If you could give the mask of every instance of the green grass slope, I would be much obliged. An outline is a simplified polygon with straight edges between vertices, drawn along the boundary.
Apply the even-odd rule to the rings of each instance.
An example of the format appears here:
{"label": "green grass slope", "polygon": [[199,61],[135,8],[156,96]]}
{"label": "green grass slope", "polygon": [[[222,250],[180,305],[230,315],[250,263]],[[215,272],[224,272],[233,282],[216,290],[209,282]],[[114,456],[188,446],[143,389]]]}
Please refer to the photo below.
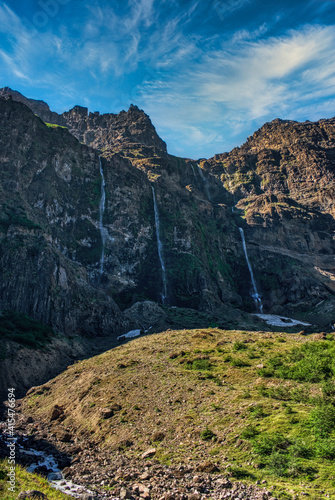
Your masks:
{"label": "green grass slope", "polygon": [[[94,358],[76,363],[46,385],[32,390],[23,403],[23,413],[39,421],[50,437],[56,440],[67,431],[84,447],[92,443],[92,448],[109,448],[113,461],[113,449],[134,460],[150,447],[156,448],[155,459],[167,464],[187,464],[212,463],[231,478],[253,482],[267,480],[269,487],[273,486],[278,498],[289,499],[307,492],[310,499],[335,498],[335,360],[334,335],[309,337],[279,333],[229,331],[209,329],[171,331],[136,339]],[[56,404],[61,408],[61,418],[51,418]]]}

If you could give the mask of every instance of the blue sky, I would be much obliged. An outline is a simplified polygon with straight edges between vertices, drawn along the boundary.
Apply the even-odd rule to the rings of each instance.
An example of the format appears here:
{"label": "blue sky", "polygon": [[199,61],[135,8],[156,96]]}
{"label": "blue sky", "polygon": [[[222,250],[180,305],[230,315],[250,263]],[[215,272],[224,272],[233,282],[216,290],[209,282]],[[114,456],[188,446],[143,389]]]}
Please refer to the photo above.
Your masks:
{"label": "blue sky", "polygon": [[277,117],[302,121],[335,116],[335,0],[207,0],[24,0],[0,1],[0,86],[9,86],[29,97],[45,100],[57,112],[68,110],[76,104],[86,106],[92,111],[116,113],[134,103],[149,114],[159,134],[167,143],[169,153],[192,158],[209,157],[239,145],[262,124]]}

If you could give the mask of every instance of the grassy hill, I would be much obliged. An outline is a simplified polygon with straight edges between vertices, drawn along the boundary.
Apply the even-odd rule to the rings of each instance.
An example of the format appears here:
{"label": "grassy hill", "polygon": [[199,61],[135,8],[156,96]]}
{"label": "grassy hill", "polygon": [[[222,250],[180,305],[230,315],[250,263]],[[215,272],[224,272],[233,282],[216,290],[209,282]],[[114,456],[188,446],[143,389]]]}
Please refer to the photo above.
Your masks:
{"label": "grassy hill", "polygon": [[96,357],[77,363],[45,385],[31,390],[22,405],[25,417],[32,416],[35,422],[26,428],[36,429],[36,420],[45,433],[62,449],[72,450],[79,445],[93,453],[108,449],[110,463],[117,455],[136,462],[150,447],[155,460],[169,466],[187,464],[195,470],[218,471],[233,480],[241,480],[252,483],[265,481],[276,497],[284,499],[300,498],[304,494],[313,499],[335,498],[335,434],[334,430],[335,420],[335,344],[333,335],[304,336],[296,334],[229,331],[214,329],[167,331],[161,334],[139,338]]}

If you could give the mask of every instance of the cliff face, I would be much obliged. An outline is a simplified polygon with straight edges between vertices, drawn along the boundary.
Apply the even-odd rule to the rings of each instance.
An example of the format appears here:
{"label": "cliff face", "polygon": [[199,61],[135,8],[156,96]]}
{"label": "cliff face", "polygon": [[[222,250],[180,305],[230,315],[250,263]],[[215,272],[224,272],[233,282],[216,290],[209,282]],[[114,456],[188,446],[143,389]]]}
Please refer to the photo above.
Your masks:
{"label": "cliff face", "polygon": [[[231,276],[230,263],[224,251],[242,253],[235,241],[237,234],[228,230],[233,222],[226,206],[213,206],[201,190],[189,184],[190,177],[201,188],[201,178],[195,179],[191,164],[168,155],[154,146],[124,143],[124,151],[107,150],[101,160],[106,192],[105,211],[101,214],[100,208],[102,180],[98,152],[79,143],[65,128],[47,126],[23,104],[9,99],[0,99],[1,153],[1,242],[0,307],[25,313],[62,332],[96,335],[122,334],[132,323],[121,311],[144,299],[161,302],[163,279],[159,257],[152,187],[157,199],[161,241],[166,267],[167,293],[166,304],[195,308],[210,314],[222,316],[230,303],[243,304]],[[134,109],[129,112],[134,118],[133,130],[141,129],[142,113]],[[101,229],[106,236],[103,250]],[[223,200],[226,195],[224,188],[220,187]],[[104,252],[103,267],[100,260]]]}
{"label": "cliff face", "polygon": [[[165,294],[164,305],[192,308],[233,326],[243,319],[241,310],[255,312],[256,308],[250,293],[251,283],[239,229],[243,226],[249,256],[266,312],[300,316],[314,322],[325,323],[332,321],[333,295],[335,290],[333,194],[335,120],[325,120],[315,124],[275,121],[262,127],[244,146],[200,163],[170,156],[146,114],[134,106],[118,115],[91,113],[77,106],[70,111],[47,119],[62,126],[47,126],[34,114],[53,113],[39,102],[17,102],[17,95],[12,92],[12,99],[0,99],[1,203],[0,223],[1,237],[0,309],[14,309],[25,313],[66,333],[77,332],[92,335],[122,334],[129,326],[141,326],[141,318],[132,316],[128,309],[138,302],[149,300],[161,303]],[[99,152],[106,196],[103,212]],[[154,209],[153,190],[157,201],[156,214]],[[2,94],[8,97],[10,90],[3,89]]]}
{"label": "cliff face", "polygon": [[[0,256],[0,299],[1,309],[12,309],[28,314],[46,324],[51,324],[56,330],[70,333],[93,334],[109,334],[126,328],[120,311],[109,295],[100,293],[90,276],[86,261],[98,260],[101,245],[98,225],[99,185],[99,159],[94,151],[80,144],[65,128],[50,129],[24,105],[10,100],[0,99],[0,120],[1,134],[0,139],[1,161],[0,183],[1,189],[0,230],[1,251]],[[97,244],[97,248],[92,250],[88,247],[92,238]]]}
{"label": "cliff face", "polygon": [[[311,319],[321,313],[331,321],[332,295],[335,290],[334,199],[335,177],[335,119],[302,123],[278,120],[266,124],[251,137],[242,147],[204,162],[202,166],[220,180],[233,195],[236,213],[243,214],[252,259],[256,264],[256,271],[267,308],[279,312],[285,310],[292,313],[299,311],[312,312]],[[321,301],[326,301],[315,309]]]}

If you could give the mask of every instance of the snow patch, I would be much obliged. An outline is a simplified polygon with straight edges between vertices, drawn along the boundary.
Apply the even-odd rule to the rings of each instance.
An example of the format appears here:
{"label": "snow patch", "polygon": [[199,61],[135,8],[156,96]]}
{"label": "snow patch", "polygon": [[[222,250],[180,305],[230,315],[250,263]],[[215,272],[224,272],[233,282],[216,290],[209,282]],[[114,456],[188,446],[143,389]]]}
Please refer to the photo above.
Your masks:
{"label": "snow patch", "polygon": [[127,333],[117,337],[117,339],[124,338],[131,338],[139,336],[141,334],[141,330],[139,329],[135,329],[137,330],[132,330],[128,332]]}
{"label": "snow patch", "polygon": [[276,315],[266,314],[254,314],[254,316],[256,316],[265,321],[268,325],[282,327],[291,328],[289,327],[300,325],[306,326],[310,326],[310,324],[308,323],[303,322],[290,318]]}

